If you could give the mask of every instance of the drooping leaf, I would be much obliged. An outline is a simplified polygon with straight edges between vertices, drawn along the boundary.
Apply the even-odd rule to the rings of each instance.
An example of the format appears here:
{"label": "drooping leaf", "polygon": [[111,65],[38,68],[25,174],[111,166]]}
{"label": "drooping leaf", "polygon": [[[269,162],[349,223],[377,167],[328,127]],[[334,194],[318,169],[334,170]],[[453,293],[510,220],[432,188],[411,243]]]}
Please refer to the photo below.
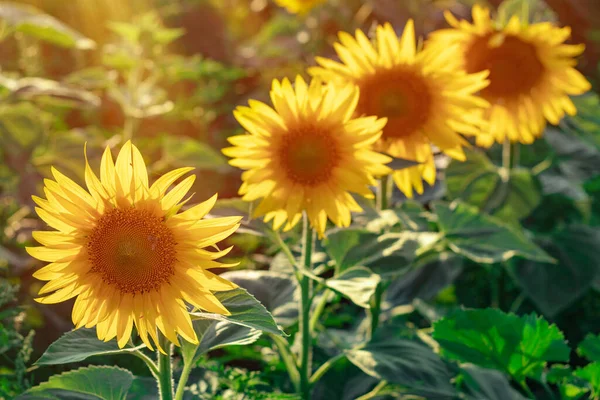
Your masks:
{"label": "drooping leaf", "polygon": [[462,270],[462,258],[448,252],[429,257],[419,262],[408,272],[392,282],[386,291],[385,298],[384,307],[390,308],[401,305],[410,304],[416,299],[428,300],[432,298],[444,288],[451,284],[459,275]]}
{"label": "drooping leaf", "polygon": [[515,256],[522,257],[531,260],[543,262],[554,262],[554,260],[525,236],[523,232],[512,226],[504,223],[499,219],[482,214],[476,207],[459,202],[454,202],[449,205],[439,202],[434,205],[438,219],[439,226],[452,250],[467,257],[476,262],[483,263],[495,263],[507,260]]}
{"label": "drooping leaf", "polygon": [[361,348],[351,350],[346,353],[348,359],[368,375],[393,383],[400,384],[408,389],[407,393],[418,394],[426,397],[431,396],[445,396],[451,398],[456,394],[450,382],[451,376],[443,361],[430,348],[410,340],[393,339],[383,342],[372,342]]}
{"label": "drooping leaf", "polygon": [[227,316],[218,314],[202,312],[194,312],[190,314],[196,319],[200,319],[220,321],[228,321],[234,324],[256,329],[277,335],[284,335],[283,331],[278,327],[272,316],[262,304],[253,296],[243,289],[238,288],[228,291],[216,292],[215,296],[231,314]]}
{"label": "drooping leaf", "polygon": [[589,291],[596,277],[600,276],[600,253],[596,250],[600,245],[600,229],[581,225],[570,225],[552,234],[550,239],[542,243],[542,247],[557,260],[557,264],[542,263],[525,260],[514,263],[510,269],[518,284],[540,309],[548,316],[554,316],[566,308],[583,295]]}
{"label": "drooping leaf", "polygon": [[0,4],[0,20],[3,20],[16,31],[59,46],[68,48],[89,49],[93,49],[96,45],[94,41],[84,36],[55,18],[47,14],[42,13],[39,9],[28,5],[24,5],[10,2],[4,2]]}
{"label": "drooping leaf", "polygon": [[585,338],[579,345],[577,349],[578,354],[586,358],[591,361],[596,362],[600,362],[600,335],[588,334]]}
{"label": "drooping leaf", "polygon": [[35,77],[27,77],[19,79],[11,79],[0,75],[0,85],[6,87],[16,99],[28,101],[34,101],[38,103],[46,103],[53,105],[87,108],[99,107],[101,101],[99,97],[92,93],[66,84],[48,79]]}
{"label": "drooping leaf", "polygon": [[472,365],[462,365],[461,369],[464,381],[470,393],[475,399],[498,400],[523,400],[528,399],[511,387],[511,386],[505,375],[498,371],[482,368]]}
{"label": "drooping leaf", "polygon": [[450,359],[472,363],[480,367],[496,369],[509,375],[519,383],[526,378],[539,379],[547,361],[568,361],[570,352],[563,335],[555,325],[551,325],[543,318],[532,315],[521,317],[511,314],[507,314],[495,309],[482,309],[478,310],[459,310],[434,323],[433,338],[440,344],[443,356]]}
{"label": "drooping leaf", "polygon": [[379,275],[375,274],[369,269],[365,267],[353,267],[344,271],[337,276],[326,280],[326,285],[330,288],[340,293],[349,298],[352,302],[361,307],[365,308],[369,308],[369,301],[373,295],[381,279]]}
{"label": "drooping leaf", "polygon": [[234,345],[245,345],[254,343],[263,333],[259,330],[224,321],[196,320],[192,323],[200,343],[199,345],[193,345],[184,340],[182,343],[182,353],[185,359],[195,363],[199,357],[208,352],[222,347]]}
{"label": "drooping leaf", "polygon": [[145,347],[144,345],[134,347],[128,344],[123,348],[119,350],[116,340],[105,342],[98,339],[96,333],[95,329],[82,328],[77,330],[73,330],[64,334],[57,340],[49,346],[42,356],[36,362],[37,365],[49,365],[64,364],[82,361],[92,356],[98,355],[115,354],[132,352]]}
{"label": "drooping leaf", "polygon": [[466,162],[452,161],[446,170],[446,180],[448,191],[452,199],[458,199],[484,210],[505,221],[516,221],[529,215],[539,204],[541,200],[541,187],[538,181],[527,169],[519,168],[510,169],[510,176],[505,180],[503,170],[492,163],[482,151],[468,151]]}
{"label": "drooping leaf", "polygon": [[280,272],[272,271],[240,270],[238,271],[227,271],[220,276],[237,284],[247,290],[251,294],[270,312],[277,323],[282,326],[288,326],[293,324],[297,320],[299,295],[297,282],[291,275]]}
{"label": "drooping leaf", "polygon": [[[122,368],[105,366],[90,366],[52,376],[48,381],[30,389],[16,399],[21,400],[28,400],[40,398],[55,399],[67,399],[71,397],[84,400],[124,400],[127,393],[133,382],[134,376],[128,371]],[[57,391],[64,392],[58,395]]]}

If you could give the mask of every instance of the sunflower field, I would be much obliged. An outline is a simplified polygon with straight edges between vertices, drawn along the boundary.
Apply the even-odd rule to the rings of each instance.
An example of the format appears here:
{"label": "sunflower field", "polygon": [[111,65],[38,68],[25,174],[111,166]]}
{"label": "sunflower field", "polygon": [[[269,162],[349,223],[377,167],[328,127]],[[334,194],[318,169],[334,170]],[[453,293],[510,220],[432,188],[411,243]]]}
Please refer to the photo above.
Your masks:
{"label": "sunflower field", "polygon": [[0,400],[365,400],[374,399],[555,400],[600,399],[600,0],[0,0]]}

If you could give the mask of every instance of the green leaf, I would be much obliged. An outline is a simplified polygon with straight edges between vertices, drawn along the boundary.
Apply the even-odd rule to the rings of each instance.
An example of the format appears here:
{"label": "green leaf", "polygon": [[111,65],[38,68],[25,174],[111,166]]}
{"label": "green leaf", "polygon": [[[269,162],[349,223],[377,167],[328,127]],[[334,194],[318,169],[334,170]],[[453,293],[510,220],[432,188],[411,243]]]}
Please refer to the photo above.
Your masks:
{"label": "green leaf", "polygon": [[511,265],[509,270],[517,283],[541,310],[546,315],[553,317],[566,308],[590,290],[595,278],[600,276],[600,254],[597,250],[600,246],[600,229],[581,225],[570,225],[552,234],[551,238],[542,242],[542,246],[546,252],[558,260],[557,264],[542,263],[525,260],[521,260]]}
{"label": "green leaf", "polygon": [[517,221],[529,215],[541,203],[541,185],[528,169],[518,168],[511,169],[509,179],[504,179],[505,171],[491,162],[482,151],[467,151],[467,161],[463,162],[453,160],[446,170],[446,183],[451,199],[458,199],[475,206],[505,221]]}
{"label": "green leaf", "polygon": [[34,399],[47,394],[49,399],[64,399],[68,397],[62,395],[52,396],[53,391],[58,390],[67,392],[73,392],[73,398],[95,400],[124,400],[127,393],[133,382],[134,376],[128,371],[122,368],[105,366],[90,366],[52,376],[48,381],[30,389],[22,395],[16,398],[19,400]]}
{"label": "green leaf", "polygon": [[59,46],[69,48],[88,49],[92,49],[96,47],[95,42],[69,27],[50,15],[42,13],[39,9],[31,6],[8,2],[3,2],[0,6],[0,20],[4,20],[11,27],[16,31]]}
{"label": "green leaf", "polygon": [[439,228],[443,232],[451,250],[465,256],[478,263],[495,263],[508,260],[516,255],[531,260],[545,262],[554,262],[555,260],[548,255],[531,241],[527,239],[523,232],[512,226],[508,225],[493,217],[483,214],[475,207],[459,202],[454,202],[450,205],[438,202],[434,206],[438,217]]}
{"label": "green leaf", "polygon": [[234,324],[256,329],[277,335],[284,335],[283,331],[279,329],[271,314],[267,310],[255,297],[248,293],[245,289],[239,288],[227,291],[216,292],[215,296],[231,314],[228,316],[217,314],[202,312],[195,312],[190,314],[197,319],[221,321],[228,321]]}
{"label": "green leaf", "polygon": [[381,279],[369,269],[365,267],[353,267],[344,271],[337,276],[326,280],[325,282],[328,287],[340,293],[349,298],[352,302],[361,307],[366,308],[370,307],[369,302],[375,291]]}
{"label": "green leaf", "polygon": [[485,309],[483,310],[459,310],[434,323],[433,338],[441,345],[442,355],[453,360],[472,363],[481,367],[496,369],[509,375],[518,382],[522,382],[526,377],[539,380],[547,361],[568,361],[570,352],[563,335],[555,325],[551,325],[543,318],[532,315],[521,317],[511,314],[507,314],[495,309]]}
{"label": "green leaf", "polygon": [[462,376],[469,391],[476,399],[497,400],[524,400],[528,398],[522,396],[519,392],[512,388],[506,377],[501,373],[497,371],[488,369],[481,368],[469,364],[461,366]]}
{"label": "green leaf", "polygon": [[204,170],[221,170],[229,168],[226,158],[207,144],[196,139],[166,135],[163,137],[163,157],[160,162],[170,166],[178,167],[191,166]]}
{"label": "green leaf", "polygon": [[247,290],[252,295],[270,312],[277,323],[282,326],[289,326],[295,323],[298,317],[298,301],[300,301],[300,294],[296,280],[291,275],[280,272],[272,271],[242,270],[236,271],[228,271],[220,275],[224,278],[233,282]]}
{"label": "green leaf", "polygon": [[116,340],[105,342],[98,339],[96,333],[95,329],[82,328],[77,330],[73,330],[64,334],[57,340],[51,344],[40,358],[36,362],[37,365],[49,365],[64,364],[82,361],[92,356],[99,355],[127,353],[132,352],[145,347],[144,345],[134,347],[128,344],[121,350],[118,346]]}
{"label": "green leaf", "polygon": [[431,256],[417,262],[410,271],[402,275],[397,279],[393,280],[386,290],[384,308],[390,308],[401,305],[410,304],[416,299],[429,300],[435,296],[443,289],[449,285],[459,276],[462,271],[463,259],[449,252]]}
{"label": "green leaf", "polygon": [[598,335],[588,334],[585,338],[579,345],[577,349],[577,353],[591,361],[596,362],[600,362],[600,334]]}
{"label": "green leaf", "polygon": [[587,365],[586,367],[577,369],[574,373],[575,376],[587,381],[591,389],[591,394],[593,398],[597,398],[600,394],[600,362],[595,362]]}
{"label": "green leaf", "polygon": [[410,340],[395,339],[382,342],[371,342],[364,347],[347,351],[347,358],[365,373],[378,379],[402,385],[411,390],[408,392],[425,396],[433,396],[428,398],[432,398],[436,396],[445,396],[453,398],[456,393],[450,382],[451,376],[443,361],[430,348]]}
{"label": "green leaf", "polygon": [[439,234],[435,232],[415,232],[411,231],[393,232],[381,234],[371,232],[361,228],[340,228],[329,233],[323,243],[326,251],[338,266],[338,271],[343,271],[353,266],[369,266],[376,272],[382,274],[397,274],[404,267],[408,267],[411,261],[423,250],[429,248],[439,240]]}
{"label": "green leaf", "polygon": [[254,329],[224,321],[196,320],[192,322],[194,329],[200,341],[199,345],[193,345],[183,340],[182,343],[182,353],[187,362],[195,363],[202,355],[210,351],[227,346],[252,344],[259,339],[262,333],[260,330]]}
{"label": "green leaf", "polygon": [[46,121],[42,118],[43,114],[40,110],[31,104],[27,103],[21,103],[12,105],[4,105],[0,107],[0,143],[4,149],[8,149],[12,152],[19,152],[23,150],[30,150],[39,144],[45,134],[47,125]]}
{"label": "green leaf", "polygon": [[55,81],[47,79],[34,77],[27,77],[19,79],[10,79],[0,75],[0,85],[7,87],[16,99],[28,101],[34,101],[38,103],[60,106],[86,108],[91,108],[98,107],[101,102],[100,98],[93,93],[83,90]]}

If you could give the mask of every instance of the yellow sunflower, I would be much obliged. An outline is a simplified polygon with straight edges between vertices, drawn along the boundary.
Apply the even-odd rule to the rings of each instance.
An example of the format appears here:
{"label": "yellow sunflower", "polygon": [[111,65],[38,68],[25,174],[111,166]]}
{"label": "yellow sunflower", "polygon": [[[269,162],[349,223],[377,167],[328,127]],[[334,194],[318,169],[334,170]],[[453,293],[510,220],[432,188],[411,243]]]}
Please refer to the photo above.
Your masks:
{"label": "yellow sunflower", "polygon": [[215,260],[231,250],[211,251],[207,249],[230,235],[238,228],[241,217],[202,219],[214,205],[217,195],[181,213],[177,213],[186,200],[182,200],[194,182],[195,175],[188,176],[167,192],[169,187],[193,168],[182,168],[167,173],[149,186],[145,163],[138,149],[128,141],[122,148],[114,164],[109,147],[103,154],[99,180],[86,161],[85,180],[87,191],[53,168],[54,180],[46,179],[44,189],[46,200],[33,195],[39,217],[56,231],[34,231],[33,236],[43,246],[26,248],[30,255],[49,264],[34,273],[34,277],[48,282],[41,289],[37,301],[44,304],[61,302],[76,297],[72,312],[72,320],[76,327],[97,327],[98,339],[106,341],[117,338],[119,347],[123,347],[130,338],[134,325],[145,344],[152,349],[149,335],[162,352],[157,337],[157,328],[174,344],[179,345],[177,334],[193,344],[198,342],[187,308],[187,304],[213,313],[230,314],[211,292],[234,289],[236,285],[212,273],[207,269],[224,266]]}
{"label": "yellow sunflower", "polygon": [[478,136],[481,132],[483,106],[487,107],[487,102],[474,95],[487,85],[486,72],[468,75],[456,68],[452,48],[436,51],[417,50],[413,21],[409,20],[400,39],[389,24],[377,26],[374,44],[358,29],[354,37],[344,32],[339,33],[340,42],[333,45],[342,63],[317,56],[318,67],[309,68],[310,74],[328,81],[352,82],[360,88],[360,98],[357,108],[357,115],[375,115],[389,119],[381,138],[374,148],[395,157],[417,161],[422,164],[393,172],[393,178],[399,189],[408,197],[412,197],[414,191],[423,193],[423,180],[433,185],[436,175],[431,144],[436,145],[441,151],[462,161],[465,157],[462,147],[469,144],[459,133]]}
{"label": "yellow sunflower", "polygon": [[320,4],[325,2],[327,0],[274,0],[278,5],[287,9],[290,13],[299,14],[306,14],[316,6]]}
{"label": "yellow sunflower", "polygon": [[447,21],[454,28],[437,31],[432,34],[426,47],[435,50],[458,44],[460,48],[457,53],[461,66],[469,73],[490,70],[490,85],[481,91],[481,96],[490,102],[491,106],[486,112],[486,118],[489,122],[489,134],[479,137],[478,144],[488,147],[495,141],[501,143],[508,139],[513,142],[530,143],[542,135],[547,121],[556,125],[565,114],[574,115],[577,111],[569,96],[581,94],[590,89],[590,84],[575,68],[576,62],[575,57],[584,51],[584,44],[572,45],[564,44],[571,32],[569,27],[559,28],[548,22],[528,24],[514,15],[504,27],[491,19],[489,9],[476,5],[472,9],[473,23],[458,21],[449,11],[445,14]]}
{"label": "yellow sunflower", "polygon": [[288,230],[299,221],[302,212],[306,211],[311,224],[322,237],[328,217],[336,226],[349,226],[352,211],[363,211],[349,192],[353,192],[369,198],[374,197],[368,186],[375,184],[373,174],[387,174],[390,170],[382,164],[392,161],[389,157],[372,151],[371,146],[380,136],[387,120],[374,117],[353,118],[359,95],[357,88],[352,85],[342,87],[326,86],[316,79],[312,80],[309,85],[298,75],[294,88],[287,78],[281,82],[274,80],[270,94],[274,109],[261,102],[250,100],[249,107],[238,107],[233,115],[249,134],[230,137],[229,142],[235,146],[223,149],[223,154],[233,158],[229,164],[247,170],[242,176],[243,182],[239,192],[247,202],[263,198],[255,210],[254,216],[265,216],[265,221],[274,220],[274,228],[279,229],[285,222]]}

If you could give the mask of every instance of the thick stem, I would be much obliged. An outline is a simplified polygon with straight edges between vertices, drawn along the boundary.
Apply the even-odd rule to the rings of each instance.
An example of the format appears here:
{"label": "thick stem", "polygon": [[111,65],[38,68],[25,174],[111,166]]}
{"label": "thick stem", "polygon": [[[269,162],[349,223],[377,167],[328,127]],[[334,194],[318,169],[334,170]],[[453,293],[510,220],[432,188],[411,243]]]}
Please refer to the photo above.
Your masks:
{"label": "thick stem", "polygon": [[[307,400],[311,398],[310,389],[310,382],[312,355],[312,337],[310,329],[311,288],[312,284],[311,279],[300,273],[299,281],[301,292],[301,299],[299,311],[299,332],[301,339],[301,351],[299,363],[300,383],[300,393],[303,400]],[[308,217],[305,212],[303,219],[303,223],[302,264],[305,269],[310,271],[312,262],[313,234]]]}
{"label": "thick stem", "polygon": [[158,366],[159,376],[158,383],[161,400],[173,400],[173,388],[172,369],[171,362],[172,344],[159,332],[159,340],[161,343],[161,347],[166,350],[166,355],[157,350]]}
{"label": "thick stem", "polygon": [[184,364],[180,377],[177,387],[177,388],[175,396],[175,400],[182,400],[185,392],[185,387],[191,371],[193,368],[194,364],[191,362],[187,363],[184,363]]}
{"label": "thick stem", "polygon": [[380,178],[377,190],[377,207],[379,211],[385,210],[389,207],[389,203],[391,191],[389,189],[389,176],[386,175]]}
{"label": "thick stem", "polygon": [[502,155],[502,177],[505,182],[507,182],[510,180],[511,160],[511,152],[512,148],[510,140],[506,138],[503,144]]}

